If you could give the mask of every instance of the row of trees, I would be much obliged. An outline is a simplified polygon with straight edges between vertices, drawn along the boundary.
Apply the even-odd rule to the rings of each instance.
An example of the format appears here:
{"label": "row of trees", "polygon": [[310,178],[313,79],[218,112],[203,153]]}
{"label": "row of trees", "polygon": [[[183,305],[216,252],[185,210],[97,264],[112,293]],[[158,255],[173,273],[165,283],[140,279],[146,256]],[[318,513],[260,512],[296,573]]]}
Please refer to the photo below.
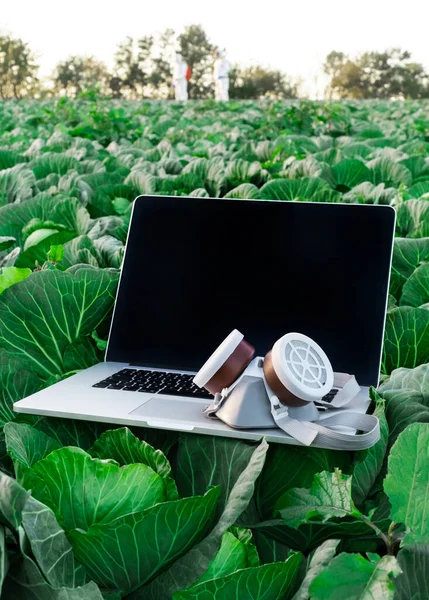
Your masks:
{"label": "row of trees", "polygon": [[342,98],[354,98],[359,99],[378,98],[385,99],[398,97],[429,98],[429,75],[421,64],[413,61],[409,52],[398,49],[382,52],[366,52],[353,59],[341,52],[331,52],[326,59],[324,66],[324,71],[330,78],[328,93],[330,97],[335,96]]}
{"label": "row of trees", "polygon": [[[185,60],[192,67],[192,77],[189,83],[189,94],[191,98],[206,98],[212,96],[212,77],[214,57],[214,47],[201,25],[191,25],[178,37],[171,28],[156,36],[145,36],[136,40],[129,37],[118,46],[112,71],[108,70],[105,64],[92,57],[72,56],[57,65],[48,84],[41,82],[38,76],[39,69],[34,55],[28,45],[21,40],[6,35],[0,36],[0,98],[20,98],[26,96],[56,95],[61,94],[73,97],[87,90],[96,89],[102,94],[119,98],[173,98],[171,64],[175,50],[179,48]],[[367,99],[372,98],[429,98],[429,75],[421,64],[412,61],[409,52],[394,49],[386,52],[368,52],[353,58],[341,52],[331,52],[327,57],[323,67],[329,81],[326,91],[326,97]],[[298,98],[299,82],[293,80],[280,71],[268,69],[258,65],[244,68],[235,64],[230,74],[230,98],[248,99],[269,96],[280,98]]]}
{"label": "row of trees", "polygon": [[[189,97],[194,98],[207,98],[213,95],[214,46],[201,25],[191,25],[178,37],[171,28],[156,36],[145,36],[136,40],[129,37],[119,45],[115,54],[114,66],[111,73],[105,64],[92,57],[72,56],[58,63],[47,85],[40,81],[38,75],[39,69],[34,56],[27,44],[10,36],[0,36],[0,98],[20,98],[25,96],[66,95],[73,97],[85,91],[96,88],[100,93],[117,98],[146,98],[163,99],[173,97],[172,80],[172,62],[175,50],[179,49],[188,65],[192,67],[192,76],[189,85]],[[280,71],[267,69],[257,65],[245,68],[234,65],[230,74],[230,98],[257,98],[271,94],[277,98],[297,98],[298,86]]]}

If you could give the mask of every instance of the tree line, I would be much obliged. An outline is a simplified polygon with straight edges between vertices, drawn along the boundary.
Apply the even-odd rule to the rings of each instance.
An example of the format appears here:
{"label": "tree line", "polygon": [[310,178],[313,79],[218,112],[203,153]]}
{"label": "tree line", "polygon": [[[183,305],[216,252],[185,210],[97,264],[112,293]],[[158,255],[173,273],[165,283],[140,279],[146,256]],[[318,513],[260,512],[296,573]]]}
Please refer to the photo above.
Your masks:
{"label": "tree line", "polygon": [[[91,90],[110,97],[136,99],[167,99],[173,97],[172,78],[172,55],[179,49],[185,61],[193,69],[188,89],[190,98],[198,99],[213,97],[213,67],[215,46],[201,25],[189,25],[178,37],[171,28],[157,35],[144,36],[139,39],[127,38],[117,47],[113,67],[110,71],[105,64],[93,57],[72,56],[58,63],[47,83],[39,78],[39,66],[32,50],[23,40],[9,35],[0,35],[0,98],[43,97],[53,95],[66,95],[72,97]],[[383,98],[429,98],[429,75],[421,64],[412,61],[410,52],[392,49],[384,52],[366,52],[353,58],[341,52],[332,51],[326,58],[323,69],[329,80],[325,94],[326,98],[353,98],[360,99]],[[230,73],[230,98],[251,99],[264,97],[283,98],[299,98],[299,83],[280,71],[257,65],[246,67],[234,64]]]}

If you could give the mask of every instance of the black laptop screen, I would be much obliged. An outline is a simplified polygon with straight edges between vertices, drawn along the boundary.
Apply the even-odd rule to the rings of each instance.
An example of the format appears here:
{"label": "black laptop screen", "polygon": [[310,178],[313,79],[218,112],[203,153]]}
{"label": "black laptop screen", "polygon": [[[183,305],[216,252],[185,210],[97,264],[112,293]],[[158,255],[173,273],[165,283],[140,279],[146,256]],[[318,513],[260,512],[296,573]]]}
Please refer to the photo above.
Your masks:
{"label": "black laptop screen", "polygon": [[263,356],[279,337],[290,331],[305,333],[320,344],[330,358],[335,371],[355,373],[361,385],[377,384],[383,330],[394,224],[394,211],[390,207],[378,206],[227,200],[200,198],[139,197],[135,204],[106,360],[157,367],[197,370],[233,328],[238,328]]}

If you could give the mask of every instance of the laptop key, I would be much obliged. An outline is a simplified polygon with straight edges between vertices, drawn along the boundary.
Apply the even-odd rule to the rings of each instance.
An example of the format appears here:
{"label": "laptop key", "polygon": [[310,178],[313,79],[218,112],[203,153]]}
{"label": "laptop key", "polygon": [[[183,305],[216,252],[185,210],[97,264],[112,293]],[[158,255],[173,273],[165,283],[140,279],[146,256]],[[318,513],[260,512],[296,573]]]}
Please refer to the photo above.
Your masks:
{"label": "laptop key", "polygon": [[164,388],[158,391],[159,394],[168,395],[180,396],[187,395],[182,391],[181,391],[176,388]]}
{"label": "laptop key", "polygon": [[122,390],[125,384],[121,382],[119,383],[114,383],[109,385],[108,388],[109,389]]}
{"label": "laptop key", "polygon": [[100,388],[107,388],[110,384],[111,383],[106,381],[102,381],[100,382],[95,384],[91,387]]}

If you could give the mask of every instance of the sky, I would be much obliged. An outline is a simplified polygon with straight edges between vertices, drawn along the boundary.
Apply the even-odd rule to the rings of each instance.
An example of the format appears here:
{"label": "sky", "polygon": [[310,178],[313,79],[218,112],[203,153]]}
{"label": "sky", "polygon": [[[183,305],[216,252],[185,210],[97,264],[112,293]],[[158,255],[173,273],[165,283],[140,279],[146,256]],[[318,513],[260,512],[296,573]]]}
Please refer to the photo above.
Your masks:
{"label": "sky", "polygon": [[429,0],[360,0],[356,2],[345,0],[272,0],[268,1],[234,0],[161,0],[149,2],[145,0],[75,0],[64,5],[56,0],[2,0],[0,11],[0,33],[10,33],[28,42],[38,57],[42,76],[49,76],[57,62],[73,54],[94,56],[111,67],[116,47],[126,36],[138,37],[171,28],[180,33],[186,25],[199,23],[204,26],[212,42],[227,49],[229,60],[247,65],[256,62],[268,67],[280,69],[290,75],[304,79],[303,91],[315,97],[320,96],[325,83],[321,67],[326,56],[333,49],[352,55],[365,51],[399,47],[410,51],[414,60],[422,63],[429,71],[429,45],[428,40]]}

